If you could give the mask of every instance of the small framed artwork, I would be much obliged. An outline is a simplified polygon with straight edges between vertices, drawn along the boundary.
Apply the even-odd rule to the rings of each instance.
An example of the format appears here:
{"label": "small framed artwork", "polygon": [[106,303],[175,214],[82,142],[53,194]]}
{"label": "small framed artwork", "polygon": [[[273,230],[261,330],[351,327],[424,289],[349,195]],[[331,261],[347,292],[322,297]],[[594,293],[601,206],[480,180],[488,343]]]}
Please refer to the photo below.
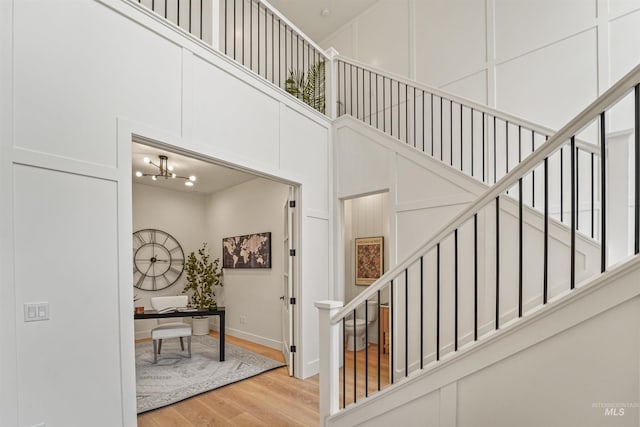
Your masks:
{"label": "small framed artwork", "polygon": [[384,252],[383,237],[370,237],[366,238],[355,238],[355,285],[370,285],[383,274],[384,262]]}
{"label": "small framed artwork", "polygon": [[239,236],[223,238],[223,268],[231,269],[248,268],[259,268],[266,269],[271,268],[271,232],[266,232]]}

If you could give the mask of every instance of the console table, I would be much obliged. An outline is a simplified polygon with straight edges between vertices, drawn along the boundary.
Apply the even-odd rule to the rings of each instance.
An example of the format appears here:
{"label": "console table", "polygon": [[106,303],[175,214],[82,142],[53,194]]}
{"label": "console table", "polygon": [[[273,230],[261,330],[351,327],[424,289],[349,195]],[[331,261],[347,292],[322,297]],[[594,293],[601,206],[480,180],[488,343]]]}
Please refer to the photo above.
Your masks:
{"label": "console table", "polygon": [[143,314],[134,314],[134,320],[147,319],[159,319],[181,317],[219,316],[220,321],[219,342],[219,361],[225,361],[225,307],[218,307],[214,310],[181,311],[174,311],[166,313],[159,313],[154,310],[145,310]]}

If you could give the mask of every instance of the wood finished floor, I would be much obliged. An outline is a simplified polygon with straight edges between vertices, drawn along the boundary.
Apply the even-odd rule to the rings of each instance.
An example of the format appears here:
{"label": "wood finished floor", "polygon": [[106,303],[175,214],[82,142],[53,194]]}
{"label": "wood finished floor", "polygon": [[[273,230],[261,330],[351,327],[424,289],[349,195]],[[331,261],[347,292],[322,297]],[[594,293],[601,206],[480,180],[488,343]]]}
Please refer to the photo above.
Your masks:
{"label": "wood finished floor", "polygon": [[[194,427],[217,426],[319,426],[319,380],[317,375],[305,380],[289,377],[287,367],[282,367],[255,377],[208,392],[169,406],[140,415],[137,422],[140,427]],[[280,351],[227,335],[227,342],[276,360],[285,361]],[[356,355],[356,394],[358,401],[364,397],[365,351],[358,351]],[[374,392],[377,388],[377,346],[371,344],[368,348],[369,358],[369,392]],[[346,351],[346,357],[347,407],[353,400],[353,352]],[[388,385],[388,356],[383,354],[381,358],[381,389]],[[217,333],[212,332],[211,336],[217,337]],[[340,407],[342,407],[342,398],[340,396]],[[339,390],[342,396],[342,383]],[[339,380],[342,381],[342,371]]]}
{"label": "wood finished floor", "polygon": [[[138,416],[138,426],[143,427],[165,427],[169,426],[182,427],[227,426],[319,426],[318,375],[304,381],[288,376],[288,367],[282,367],[246,380],[217,389],[169,406]],[[227,342],[276,360],[285,361],[280,351],[227,335]],[[217,333],[210,334],[217,338]]]}
{"label": "wood finished floor", "polygon": [[[339,377],[340,386],[339,393],[339,409],[365,398],[365,388],[367,391],[367,395],[370,396],[378,391],[378,385],[381,390],[389,386],[389,355],[380,353],[380,384],[378,384],[378,346],[373,344],[369,344],[366,354],[364,350],[355,352],[355,377],[354,374],[354,352],[350,351],[345,351],[345,361],[346,371],[340,370]],[[343,377],[346,382],[346,387],[343,387]],[[347,392],[343,401],[343,390]],[[354,396],[354,380],[356,385]],[[364,369],[368,364],[368,370]]]}

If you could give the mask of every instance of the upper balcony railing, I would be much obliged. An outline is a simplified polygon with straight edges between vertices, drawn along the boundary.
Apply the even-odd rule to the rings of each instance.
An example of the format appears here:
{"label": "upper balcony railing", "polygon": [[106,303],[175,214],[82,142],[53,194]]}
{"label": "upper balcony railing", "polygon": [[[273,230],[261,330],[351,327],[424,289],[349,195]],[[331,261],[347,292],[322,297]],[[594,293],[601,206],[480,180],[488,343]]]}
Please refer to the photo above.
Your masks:
{"label": "upper balcony railing", "polygon": [[308,38],[283,16],[263,0],[221,0],[221,29],[220,50],[272,83],[285,90],[320,112],[325,113],[326,109],[325,83],[327,58],[321,48]]}
{"label": "upper balcony railing", "polygon": [[137,3],[149,9],[172,23],[183,30],[202,40],[211,45],[214,39],[213,32],[217,26],[212,21],[217,14],[213,10],[214,0],[129,0],[132,2]]}
{"label": "upper balcony railing", "polygon": [[[264,0],[131,0],[147,7],[184,30],[212,45],[216,45],[220,51],[262,77],[323,114],[326,112],[326,66],[328,58],[320,47],[307,37],[285,17]],[[216,4],[219,10],[213,10]]]}

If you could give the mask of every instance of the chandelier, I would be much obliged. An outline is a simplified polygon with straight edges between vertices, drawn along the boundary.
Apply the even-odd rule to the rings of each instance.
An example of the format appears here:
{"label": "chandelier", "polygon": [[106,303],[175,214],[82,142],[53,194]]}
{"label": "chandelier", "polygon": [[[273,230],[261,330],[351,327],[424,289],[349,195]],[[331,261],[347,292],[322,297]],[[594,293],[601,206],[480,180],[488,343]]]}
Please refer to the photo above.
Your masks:
{"label": "chandelier", "polygon": [[159,164],[152,162],[148,157],[144,157],[144,163],[152,165],[158,169],[157,173],[143,173],[137,170],[135,174],[138,177],[150,177],[154,182],[160,178],[169,179],[180,179],[185,180],[184,185],[189,187],[193,186],[196,178],[193,174],[188,177],[184,176],[180,176],[173,172],[174,169],[172,165],[168,165],[168,157],[165,155],[159,155]]}

